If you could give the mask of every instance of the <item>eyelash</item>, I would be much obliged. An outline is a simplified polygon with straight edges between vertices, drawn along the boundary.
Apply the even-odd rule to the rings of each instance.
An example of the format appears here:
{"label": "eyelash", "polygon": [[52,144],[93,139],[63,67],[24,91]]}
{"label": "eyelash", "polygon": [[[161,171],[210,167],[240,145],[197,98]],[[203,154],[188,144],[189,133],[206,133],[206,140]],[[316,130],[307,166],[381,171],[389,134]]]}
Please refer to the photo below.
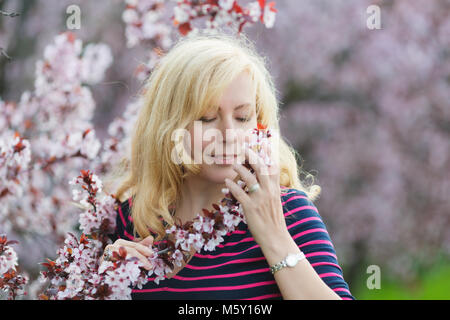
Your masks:
{"label": "eyelash", "polygon": [[[200,118],[201,121],[204,122],[208,123],[214,121],[215,119],[216,118],[210,119]],[[247,122],[251,120],[251,118],[236,118],[241,122]]]}

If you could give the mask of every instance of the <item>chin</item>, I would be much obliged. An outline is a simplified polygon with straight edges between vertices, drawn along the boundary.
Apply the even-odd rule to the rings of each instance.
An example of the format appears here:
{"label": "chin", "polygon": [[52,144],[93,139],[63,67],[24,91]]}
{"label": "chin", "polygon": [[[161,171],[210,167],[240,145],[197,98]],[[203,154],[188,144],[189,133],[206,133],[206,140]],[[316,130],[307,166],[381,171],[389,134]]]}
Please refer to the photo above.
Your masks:
{"label": "chin", "polygon": [[202,176],[207,180],[213,183],[220,184],[224,184],[225,182],[224,183],[225,178],[227,178],[233,180],[238,176],[237,172],[233,170],[232,166],[231,165],[229,166],[212,166],[203,172]]}

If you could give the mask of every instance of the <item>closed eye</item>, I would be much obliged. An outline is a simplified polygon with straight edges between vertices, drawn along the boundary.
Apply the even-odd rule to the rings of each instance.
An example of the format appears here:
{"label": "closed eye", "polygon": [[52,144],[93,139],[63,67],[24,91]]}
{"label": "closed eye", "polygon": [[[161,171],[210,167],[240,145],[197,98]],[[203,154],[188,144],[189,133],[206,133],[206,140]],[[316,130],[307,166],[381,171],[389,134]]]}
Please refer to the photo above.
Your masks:
{"label": "closed eye", "polygon": [[[212,121],[216,120],[216,118],[208,119],[204,118],[200,118],[200,121],[207,123],[214,122]],[[251,117],[247,118],[235,118],[239,121],[242,122],[247,122],[251,120]]]}
{"label": "closed eye", "polygon": [[200,117],[200,121],[208,123],[214,121],[216,118],[211,119],[201,118]]}

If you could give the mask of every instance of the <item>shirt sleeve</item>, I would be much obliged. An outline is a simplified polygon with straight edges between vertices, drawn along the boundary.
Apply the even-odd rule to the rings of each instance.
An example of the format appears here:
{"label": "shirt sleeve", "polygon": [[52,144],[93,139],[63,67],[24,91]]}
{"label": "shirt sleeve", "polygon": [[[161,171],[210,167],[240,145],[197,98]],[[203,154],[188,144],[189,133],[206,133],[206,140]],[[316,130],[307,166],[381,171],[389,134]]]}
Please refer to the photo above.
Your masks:
{"label": "shirt sleeve", "polygon": [[316,272],[326,284],[344,300],[355,300],[350,291],[348,285],[344,279],[343,275],[343,271],[339,264],[335,249],[324,223],[316,207],[303,191],[295,189],[287,189],[282,197],[282,204],[287,226],[289,232]]}

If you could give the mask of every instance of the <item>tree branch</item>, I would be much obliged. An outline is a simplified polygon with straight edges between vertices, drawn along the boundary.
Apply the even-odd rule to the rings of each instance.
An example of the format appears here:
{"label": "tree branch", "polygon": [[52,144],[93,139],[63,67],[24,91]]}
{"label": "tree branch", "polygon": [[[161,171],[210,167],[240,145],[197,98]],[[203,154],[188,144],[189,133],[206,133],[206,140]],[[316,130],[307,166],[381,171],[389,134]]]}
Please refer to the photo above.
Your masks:
{"label": "tree branch", "polygon": [[7,58],[9,60],[13,59],[6,53],[6,52],[1,46],[0,49],[0,57],[3,56]]}
{"label": "tree branch", "polygon": [[11,17],[15,17],[20,15],[19,13],[15,13],[13,12],[9,13],[2,10],[0,10],[0,15]]}

